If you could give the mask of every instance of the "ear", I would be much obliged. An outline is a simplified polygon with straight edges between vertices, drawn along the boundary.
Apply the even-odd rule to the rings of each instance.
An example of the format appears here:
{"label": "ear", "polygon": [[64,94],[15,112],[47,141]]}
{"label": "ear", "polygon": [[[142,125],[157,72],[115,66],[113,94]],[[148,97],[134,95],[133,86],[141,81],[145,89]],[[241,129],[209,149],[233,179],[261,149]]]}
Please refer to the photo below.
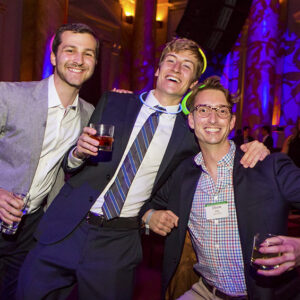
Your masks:
{"label": "ear", "polygon": [[198,80],[197,80],[192,83],[191,84],[189,88],[190,89],[192,89],[198,82]]}
{"label": "ear", "polygon": [[232,115],[230,122],[230,131],[234,128],[236,120],[236,116],[234,115]]}
{"label": "ear", "polygon": [[161,69],[158,68],[155,73],[155,77],[158,77],[159,75],[159,70]]}
{"label": "ear", "polygon": [[188,118],[188,123],[190,128],[193,129],[194,129],[194,118],[193,113],[189,113]]}
{"label": "ear", "polygon": [[54,53],[55,52],[51,52],[50,59],[51,63],[55,68],[56,64],[56,57]]}

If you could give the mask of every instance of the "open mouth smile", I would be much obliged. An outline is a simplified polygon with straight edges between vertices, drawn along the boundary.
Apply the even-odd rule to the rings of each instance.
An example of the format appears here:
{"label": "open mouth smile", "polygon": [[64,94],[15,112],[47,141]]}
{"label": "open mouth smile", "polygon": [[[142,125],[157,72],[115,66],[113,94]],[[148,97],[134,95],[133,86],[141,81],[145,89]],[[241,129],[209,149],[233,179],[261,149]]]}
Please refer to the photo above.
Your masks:
{"label": "open mouth smile", "polygon": [[209,133],[217,133],[221,131],[221,129],[219,128],[214,128],[208,127],[210,128],[205,128],[205,131]]}
{"label": "open mouth smile", "polygon": [[165,77],[167,78],[166,79],[173,82],[180,83],[181,81],[176,77],[169,75]]}
{"label": "open mouth smile", "polygon": [[81,73],[85,70],[83,69],[81,69],[69,67],[68,70],[75,73]]}

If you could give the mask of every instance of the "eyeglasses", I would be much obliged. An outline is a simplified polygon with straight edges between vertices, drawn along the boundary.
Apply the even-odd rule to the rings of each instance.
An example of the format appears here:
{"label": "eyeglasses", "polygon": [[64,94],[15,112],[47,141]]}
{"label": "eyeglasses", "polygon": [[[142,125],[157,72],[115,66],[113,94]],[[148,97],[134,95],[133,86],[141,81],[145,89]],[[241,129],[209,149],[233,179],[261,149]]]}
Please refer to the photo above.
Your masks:
{"label": "eyeglasses", "polygon": [[213,109],[219,117],[223,119],[228,119],[231,114],[231,108],[230,106],[222,105],[215,107],[213,107],[209,105],[204,104],[200,104],[193,108],[191,112],[196,111],[197,111],[198,115],[203,118],[208,117],[212,112]]}

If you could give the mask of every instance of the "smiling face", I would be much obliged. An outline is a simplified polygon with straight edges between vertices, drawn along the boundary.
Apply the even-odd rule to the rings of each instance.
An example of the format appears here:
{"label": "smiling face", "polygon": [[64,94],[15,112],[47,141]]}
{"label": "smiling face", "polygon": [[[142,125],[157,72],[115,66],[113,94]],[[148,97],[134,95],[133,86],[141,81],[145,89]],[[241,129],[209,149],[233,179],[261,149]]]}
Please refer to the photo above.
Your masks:
{"label": "smiling face", "polygon": [[186,50],[177,53],[173,52],[169,52],[161,63],[155,75],[157,76],[156,88],[154,93],[156,97],[161,103],[163,105],[175,105],[180,103],[182,97],[188,89],[193,87],[197,83],[196,74],[196,69],[197,59],[190,51]]}
{"label": "smiling face", "polygon": [[93,75],[96,62],[96,47],[97,43],[94,37],[88,33],[75,33],[71,31],[64,31],[61,36],[61,43],[58,48],[56,56],[52,51],[51,56],[51,62],[54,67],[55,65],[54,78],[56,88],[64,87],[68,86],[76,89],[80,89],[81,85]]}
{"label": "smiling face", "polygon": [[[231,115],[227,118],[223,119],[218,116],[215,110],[212,110],[211,114],[206,117],[200,117],[196,110],[190,113],[188,117],[189,126],[193,129],[198,141],[201,148],[206,148],[212,145],[215,147],[220,147],[218,149],[227,151],[229,143],[227,138],[230,132],[234,127],[235,123],[235,116]],[[198,93],[195,98],[194,107],[200,104],[208,105],[213,107],[217,107],[221,105],[226,105],[230,104],[226,100],[226,98],[223,92],[219,90],[210,89],[206,89]]]}

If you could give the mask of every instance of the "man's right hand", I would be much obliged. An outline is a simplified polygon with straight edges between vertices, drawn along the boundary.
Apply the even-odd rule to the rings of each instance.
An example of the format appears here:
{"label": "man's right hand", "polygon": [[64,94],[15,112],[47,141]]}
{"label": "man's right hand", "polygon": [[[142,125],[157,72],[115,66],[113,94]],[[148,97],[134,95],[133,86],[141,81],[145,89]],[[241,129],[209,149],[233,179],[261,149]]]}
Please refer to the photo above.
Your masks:
{"label": "man's right hand", "polygon": [[[149,226],[151,230],[160,235],[165,236],[169,233],[170,233],[173,228],[178,226],[178,219],[179,219],[172,211],[168,210],[156,210],[152,215],[149,221]],[[152,210],[148,210],[141,219],[145,222],[147,218],[148,214]]]}
{"label": "man's right hand", "polygon": [[96,140],[91,137],[91,135],[95,135],[96,134],[96,130],[90,127],[84,127],[83,132],[80,136],[78,140],[77,145],[73,152],[74,156],[80,159],[85,159],[90,156],[96,156],[98,155],[98,151],[99,141]]}
{"label": "man's right hand", "polygon": [[0,219],[4,222],[11,224],[14,222],[18,222],[21,220],[22,214],[21,210],[24,204],[23,200],[18,198],[14,196],[13,195],[12,193],[0,188]]}

